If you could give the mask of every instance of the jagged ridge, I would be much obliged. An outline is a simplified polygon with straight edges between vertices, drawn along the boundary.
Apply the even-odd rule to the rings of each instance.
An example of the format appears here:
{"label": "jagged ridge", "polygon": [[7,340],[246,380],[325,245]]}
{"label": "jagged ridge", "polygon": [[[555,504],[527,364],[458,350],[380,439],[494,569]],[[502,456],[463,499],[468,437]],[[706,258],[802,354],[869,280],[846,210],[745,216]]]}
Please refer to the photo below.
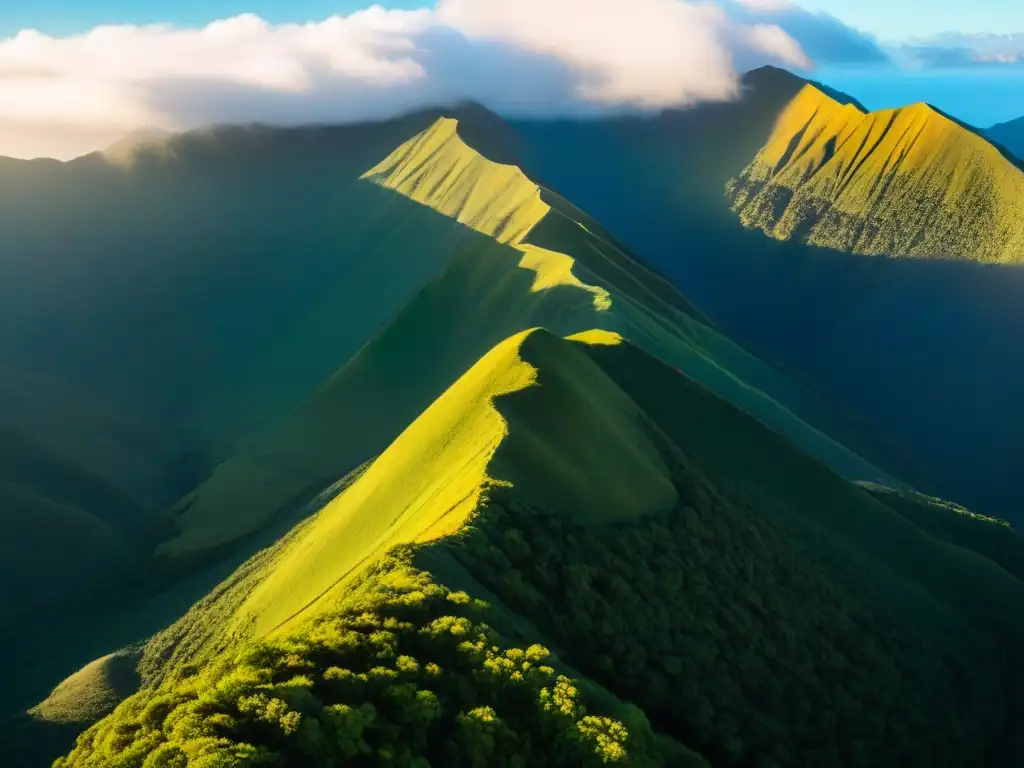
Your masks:
{"label": "jagged ridge", "polygon": [[903,108],[865,113],[852,104],[842,105],[813,86],[807,84],[780,115],[772,135],[751,164],[727,188],[734,207],[746,226],[759,228],[774,237],[863,254],[961,259],[990,263],[1019,263],[1024,261],[1024,222],[1018,214],[1020,201],[1024,196],[1024,174],[987,141],[923,102]]}

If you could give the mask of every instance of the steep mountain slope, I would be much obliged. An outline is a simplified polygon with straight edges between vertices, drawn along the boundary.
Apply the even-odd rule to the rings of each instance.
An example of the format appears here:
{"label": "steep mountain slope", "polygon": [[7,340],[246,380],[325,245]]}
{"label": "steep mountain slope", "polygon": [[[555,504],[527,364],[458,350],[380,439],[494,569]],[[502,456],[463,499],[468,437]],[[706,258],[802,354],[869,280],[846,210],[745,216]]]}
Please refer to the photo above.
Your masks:
{"label": "steep mountain slope", "polygon": [[1008,122],[995,125],[985,131],[985,135],[993,141],[1003,146],[1019,158],[1024,159],[1024,118],[1019,118]]}
{"label": "steep mountain slope", "polygon": [[[0,169],[0,357],[11,369],[46,374],[119,405],[135,418],[185,429],[227,445],[288,411],[356,350],[439,268],[437,263],[413,261],[388,276],[395,284],[389,295],[378,277],[379,294],[368,296],[353,288],[373,278],[374,247],[385,247],[371,223],[389,214],[349,205],[345,195],[352,181],[409,137],[428,127],[440,114],[431,110],[380,124],[277,130],[258,126],[217,128],[168,137],[157,145],[138,145],[121,161],[100,152],[69,163],[10,161]],[[501,131],[475,116],[494,151],[501,154]],[[333,307],[312,319],[313,308]]]}
{"label": "steep mountain slope", "polygon": [[[380,197],[350,205],[345,192],[359,174],[438,116],[433,111],[371,126],[278,131],[260,128],[223,128],[126,144],[113,153],[95,154],[70,163],[5,161],[0,168],[0,479],[19,488],[0,509],[0,522],[12,553],[0,599],[4,611],[21,610],[92,585],[100,563],[120,563],[107,549],[90,550],[91,536],[81,539],[80,556],[66,557],[76,541],[56,542],[78,528],[56,525],[42,510],[74,510],[81,521],[95,518],[118,543],[117,552],[134,553],[148,543],[155,515],[202,483],[212,467],[234,452],[234,442],[291,410],[396,314],[404,303],[442,270],[458,244],[446,221],[389,210]],[[476,108],[453,111],[473,115],[496,154],[501,154],[501,135]],[[419,237],[434,243],[433,258],[417,245]],[[395,236],[406,244],[405,253],[397,253]]]}
{"label": "steep mountain slope", "polygon": [[[888,456],[910,453],[926,465],[923,471],[904,461],[900,477],[912,478],[921,490],[957,500],[974,509],[1019,521],[1024,494],[1017,479],[1021,442],[1015,426],[1023,417],[1024,359],[1015,331],[1024,321],[1024,277],[1011,244],[1019,235],[1020,173],[1005,155],[971,130],[925,106],[886,114],[905,131],[887,131],[885,116],[866,116],[853,99],[835,94],[785,72],[768,68],[743,76],[744,96],[735,103],[668,112],[652,117],[589,122],[518,121],[527,166],[602,221],[617,238],[639,251],[731,336],[849,405],[896,441]],[[776,181],[749,188],[739,178],[772,169],[772,162],[750,165],[760,152],[788,161]],[[810,245],[802,240],[813,229],[813,240],[876,252],[888,242],[907,250],[870,258],[851,251]],[[743,192],[746,216],[767,217],[756,229],[744,228],[726,191]],[[886,165],[888,145],[907,154],[899,164]],[[761,225],[792,240],[766,238]],[[955,181],[947,194],[937,180]],[[864,225],[850,225],[852,210]]]}
{"label": "steep mountain slope", "polygon": [[366,174],[349,195],[404,221],[432,221],[435,229],[445,224],[450,230],[435,241],[421,240],[416,232],[396,231],[387,238],[389,269],[400,269],[402,254],[449,258],[446,269],[412,298],[391,323],[365,345],[293,414],[248,443],[172,511],[175,533],[157,549],[160,554],[181,559],[225,544],[255,529],[376,454],[486,350],[510,334],[540,325],[564,336],[594,327],[620,332],[732,400],[848,476],[863,480],[887,474],[813,425],[825,408],[784,376],[712,330],[677,291],[618,248],[594,222],[529,180],[518,168],[489,161],[461,140],[456,121],[443,119],[403,145]]}
{"label": "steep mountain slope", "polygon": [[760,228],[771,236],[859,254],[961,259],[979,262],[1011,264],[1024,262],[1024,222],[1018,214],[1024,195],[1024,174],[990,144],[925,103],[867,114],[851,105],[842,105],[809,84],[783,110],[767,143],[727,191],[744,225]]}
{"label": "steep mountain slope", "polygon": [[886,488],[870,484],[861,485],[885,504],[939,539],[955,545],[969,548],[998,564],[1020,581],[1024,581],[1024,541],[1007,521],[975,513],[959,505],[911,491]]}
{"label": "steep mountain slope", "polygon": [[[1017,670],[1024,585],[982,557],[936,539],[697,383],[608,331],[591,331],[567,340],[538,329],[514,335],[487,353],[413,423],[352,486],[150,644],[143,653],[143,689],[82,736],[61,767],[165,760],[260,760],[269,765],[331,765],[342,759],[426,761],[451,765],[513,765],[519,760],[565,765],[896,764],[995,765],[1016,760]],[[474,737],[473,718],[483,718],[485,737]]]}

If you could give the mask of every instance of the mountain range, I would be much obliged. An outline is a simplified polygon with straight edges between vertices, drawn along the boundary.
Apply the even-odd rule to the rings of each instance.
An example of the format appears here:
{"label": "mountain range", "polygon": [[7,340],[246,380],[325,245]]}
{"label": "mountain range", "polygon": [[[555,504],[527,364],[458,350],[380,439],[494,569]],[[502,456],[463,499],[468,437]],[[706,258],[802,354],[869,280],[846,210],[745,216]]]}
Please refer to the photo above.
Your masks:
{"label": "mountain range", "polygon": [[645,116],[582,121],[507,121],[474,104],[425,110],[381,123],[311,127],[224,126],[177,135],[144,133],[72,162],[0,160],[0,394],[0,547],[0,645],[15,665],[1,723],[15,764],[70,766],[427,765],[1008,765],[1021,758],[1024,555],[1017,532],[1024,360],[1015,339],[1021,316],[1024,172],[1004,148],[925,104],[870,114],[853,98],[769,67],[746,75],[741,100]]}

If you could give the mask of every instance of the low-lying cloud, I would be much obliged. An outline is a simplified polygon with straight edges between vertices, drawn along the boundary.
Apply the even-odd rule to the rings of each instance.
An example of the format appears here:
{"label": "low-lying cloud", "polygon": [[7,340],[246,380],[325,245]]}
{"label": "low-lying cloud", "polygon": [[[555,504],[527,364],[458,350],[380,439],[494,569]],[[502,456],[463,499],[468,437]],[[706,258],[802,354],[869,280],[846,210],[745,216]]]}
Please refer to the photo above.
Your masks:
{"label": "low-lying cloud", "polygon": [[911,40],[897,47],[894,55],[906,66],[921,69],[968,69],[987,68],[998,69],[1017,68],[1024,69],[1024,33],[1009,33],[1005,34],[948,34],[929,39]]}
{"label": "low-lying cloud", "polygon": [[415,11],[387,10],[379,6],[313,23],[272,25],[253,14],[224,19],[193,30],[164,25],[99,27],[83,35],[59,38],[28,30],[0,42],[0,155],[70,157],[89,151],[142,126],[177,130],[218,122],[330,122],[382,117],[426,105],[471,98],[507,114],[574,114],[613,109],[666,107],[733,98],[738,90],[737,66],[770,63],[799,67],[811,64],[801,45],[777,23],[738,18],[717,4],[676,0],[440,0],[434,8]]}

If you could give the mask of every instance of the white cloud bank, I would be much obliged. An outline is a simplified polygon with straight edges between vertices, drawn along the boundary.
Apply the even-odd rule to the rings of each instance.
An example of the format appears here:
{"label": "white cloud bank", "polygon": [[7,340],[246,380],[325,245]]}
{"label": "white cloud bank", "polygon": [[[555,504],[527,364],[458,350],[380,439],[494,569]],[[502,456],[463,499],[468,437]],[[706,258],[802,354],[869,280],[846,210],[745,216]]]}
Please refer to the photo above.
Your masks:
{"label": "white cloud bank", "polygon": [[970,69],[1019,70],[1024,68],[1024,33],[984,34],[961,34],[951,33],[932,38],[914,39],[893,46],[893,55],[906,67],[912,69]]}
{"label": "white cloud bank", "polygon": [[313,23],[272,25],[251,14],[218,21],[196,30],[166,26],[104,26],[79,36],[55,38],[30,30],[0,42],[0,155],[70,157],[94,149],[142,126],[183,129],[213,122],[256,121],[283,123],[341,121],[380,117],[432,103],[471,98],[510,114],[564,113],[627,107],[658,107],[732,98],[738,86],[734,60],[801,66],[810,64],[800,45],[777,25],[736,21],[719,5],[679,0],[440,0],[432,10],[390,11],[379,6]]}

